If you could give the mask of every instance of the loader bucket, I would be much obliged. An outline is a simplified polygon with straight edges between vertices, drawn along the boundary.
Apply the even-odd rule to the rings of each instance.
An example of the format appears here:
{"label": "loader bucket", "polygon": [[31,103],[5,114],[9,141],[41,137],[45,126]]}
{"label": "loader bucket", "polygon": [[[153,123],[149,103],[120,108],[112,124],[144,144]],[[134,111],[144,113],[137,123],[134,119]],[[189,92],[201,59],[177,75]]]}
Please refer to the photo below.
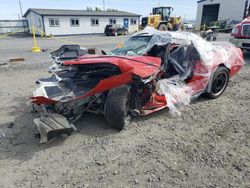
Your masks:
{"label": "loader bucket", "polygon": [[70,124],[64,116],[54,113],[56,114],[52,114],[42,115],[41,118],[37,118],[33,120],[36,125],[38,130],[40,134],[40,143],[45,143],[50,139],[55,136],[61,134],[69,134],[76,130],[75,126],[72,124]]}

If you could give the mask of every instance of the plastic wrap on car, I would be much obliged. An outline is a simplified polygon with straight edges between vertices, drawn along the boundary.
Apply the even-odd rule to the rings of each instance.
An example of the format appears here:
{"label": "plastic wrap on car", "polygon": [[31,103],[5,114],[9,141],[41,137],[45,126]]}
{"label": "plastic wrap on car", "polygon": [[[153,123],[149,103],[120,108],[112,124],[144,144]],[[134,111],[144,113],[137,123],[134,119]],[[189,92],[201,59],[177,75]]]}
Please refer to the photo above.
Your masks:
{"label": "plastic wrap on car", "polygon": [[160,95],[164,95],[166,99],[168,105],[169,111],[172,115],[181,115],[181,112],[184,106],[189,105],[190,103],[191,98],[190,87],[185,84],[179,77],[173,77],[175,78],[163,79],[159,80],[157,83],[157,93]]}
{"label": "plastic wrap on car", "polygon": [[[151,39],[148,44],[147,47],[140,51],[139,54],[147,54],[155,45],[162,46],[169,44],[169,43],[178,45],[180,46],[169,55],[168,59],[178,73],[176,78],[165,79],[158,81],[158,87],[160,88],[160,92],[165,95],[170,111],[180,114],[180,110],[178,108],[189,103],[191,98],[195,98],[209,90],[209,84],[213,74],[219,66],[226,66],[230,71],[232,66],[242,66],[244,61],[241,50],[228,42],[208,42],[201,38],[201,37],[190,32],[178,32],[160,31],[150,27],[146,27],[145,29],[133,35],[134,36],[151,36]],[[188,82],[189,79],[198,78],[203,78],[201,79],[192,80],[192,82]],[[179,84],[182,82],[187,82],[184,84]],[[203,87],[198,88],[201,84]],[[193,63],[193,67],[189,66]]]}

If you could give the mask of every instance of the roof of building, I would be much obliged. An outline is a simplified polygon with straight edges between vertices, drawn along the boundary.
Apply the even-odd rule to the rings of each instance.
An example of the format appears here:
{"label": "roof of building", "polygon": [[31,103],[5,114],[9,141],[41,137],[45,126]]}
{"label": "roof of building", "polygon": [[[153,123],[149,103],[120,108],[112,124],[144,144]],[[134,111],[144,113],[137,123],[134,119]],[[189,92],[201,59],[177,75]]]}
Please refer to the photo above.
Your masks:
{"label": "roof of building", "polygon": [[201,0],[197,1],[197,3],[200,3],[205,1],[207,0]]}
{"label": "roof of building", "polygon": [[42,9],[30,8],[25,12],[24,17],[25,17],[32,11],[40,15],[57,16],[118,16],[137,17],[141,15],[123,11],[96,11],[80,10],[76,10],[58,9]]}

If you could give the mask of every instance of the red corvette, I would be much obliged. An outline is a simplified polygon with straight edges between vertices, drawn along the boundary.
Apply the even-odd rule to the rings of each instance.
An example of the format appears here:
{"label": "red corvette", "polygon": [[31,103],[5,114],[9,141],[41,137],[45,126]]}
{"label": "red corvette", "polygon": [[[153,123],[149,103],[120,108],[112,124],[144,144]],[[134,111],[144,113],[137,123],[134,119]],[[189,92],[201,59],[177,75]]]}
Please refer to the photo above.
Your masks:
{"label": "red corvette", "polygon": [[146,115],[164,108],[169,108],[170,112],[176,113],[180,113],[180,107],[189,104],[190,100],[194,99],[204,93],[210,98],[214,99],[219,97],[225,90],[228,84],[230,78],[240,71],[243,65],[243,56],[241,50],[227,43],[209,43],[194,34],[182,32],[166,32],[155,30],[147,27],[146,29],[134,35],[120,47],[113,50],[110,55],[95,55],[85,54],[76,59],[64,62],[53,67],[51,77],[37,80],[39,87],[34,93],[32,99],[32,103],[41,107],[42,111],[42,117],[34,120],[41,135],[41,142],[46,142],[49,136],[48,133],[57,131],[58,132],[75,129],[73,122],[87,112],[103,114],[108,124],[121,131],[131,120],[131,116]]}

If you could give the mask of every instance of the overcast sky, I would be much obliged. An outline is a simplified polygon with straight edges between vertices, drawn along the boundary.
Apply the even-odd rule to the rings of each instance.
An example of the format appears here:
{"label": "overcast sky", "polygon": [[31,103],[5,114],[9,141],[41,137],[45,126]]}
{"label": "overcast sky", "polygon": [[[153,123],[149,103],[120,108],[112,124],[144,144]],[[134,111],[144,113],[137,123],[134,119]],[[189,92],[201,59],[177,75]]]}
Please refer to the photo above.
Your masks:
{"label": "overcast sky", "polygon": [[[158,4],[161,6],[166,6],[171,5],[174,9],[174,15],[182,16],[183,18],[192,19],[196,18],[197,0],[105,0],[106,8],[112,8],[139,14],[144,16],[148,15],[152,11],[152,7],[158,6]],[[103,0],[21,0],[22,3],[23,13],[29,8],[47,8],[70,9],[86,9],[87,6],[94,7],[98,7],[103,8]],[[0,0],[0,19],[17,19],[20,12],[18,0]]]}

